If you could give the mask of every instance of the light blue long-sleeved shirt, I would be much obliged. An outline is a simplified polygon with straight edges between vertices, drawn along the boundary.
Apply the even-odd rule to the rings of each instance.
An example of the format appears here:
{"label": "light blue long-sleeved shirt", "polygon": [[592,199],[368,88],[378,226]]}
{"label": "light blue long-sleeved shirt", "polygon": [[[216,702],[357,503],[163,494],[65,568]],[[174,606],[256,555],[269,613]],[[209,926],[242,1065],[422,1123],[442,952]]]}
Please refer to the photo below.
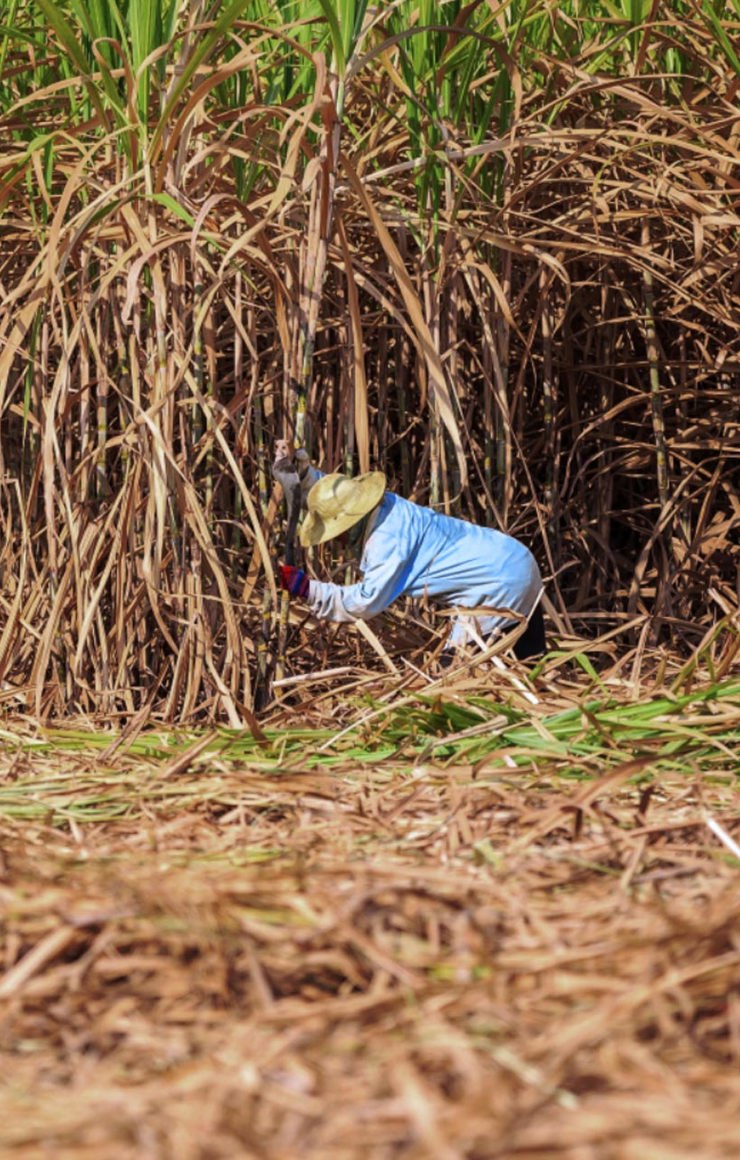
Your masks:
{"label": "light blue long-sleeved shirt", "polygon": [[[359,582],[346,586],[310,580],[308,599],[311,610],[317,617],[341,622],[368,619],[383,611],[401,596],[422,597],[463,610],[486,609],[474,618],[473,629],[484,637],[494,630],[515,624],[519,616],[528,617],[536,605],[543,586],[537,563],[528,548],[511,536],[433,511],[387,492],[372,517],[360,565],[363,576]],[[468,636],[469,619],[464,613],[454,620],[447,646],[461,645]]]}

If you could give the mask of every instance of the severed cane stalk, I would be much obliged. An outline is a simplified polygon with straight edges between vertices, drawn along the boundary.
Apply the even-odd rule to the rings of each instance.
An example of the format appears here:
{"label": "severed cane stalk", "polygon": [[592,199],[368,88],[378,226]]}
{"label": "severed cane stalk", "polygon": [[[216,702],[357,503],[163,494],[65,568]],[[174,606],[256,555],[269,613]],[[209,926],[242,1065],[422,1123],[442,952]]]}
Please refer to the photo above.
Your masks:
{"label": "severed cane stalk", "polygon": [[[301,504],[301,490],[300,479],[286,448],[286,454],[276,460],[273,466],[273,476],[283,489],[286,503],[287,515],[284,555],[285,563],[291,566],[295,565],[295,540]],[[281,593],[281,600],[278,627],[277,650],[274,680],[282,681],[285,670],[285,651],[289,613],[290,595],[284,589]]]}

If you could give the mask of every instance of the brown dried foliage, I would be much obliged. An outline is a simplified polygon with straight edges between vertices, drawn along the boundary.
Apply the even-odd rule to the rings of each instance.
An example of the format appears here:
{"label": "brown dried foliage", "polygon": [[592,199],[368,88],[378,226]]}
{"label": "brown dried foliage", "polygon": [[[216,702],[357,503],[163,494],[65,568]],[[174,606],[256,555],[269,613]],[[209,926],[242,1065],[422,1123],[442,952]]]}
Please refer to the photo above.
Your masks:
{"label": "brown dried foliage", "polygon": [[[402,493],[511,530],[533,545],[564,630],[588,636],[627,617],[652,615],[652,639],[688,652],[738,600],[738,467],[737,76],[698,10],[683,10],[680,37],[658,4],[643,29],[634,71],[590,72],[598,44],[559,62],[530,48],[511,84],[515,124],[493,122],[480,148],[457,123],[427,178],[446,192],[432,215],[419,201],[402,89],[379,57],[347,91],[341,133],[333,112],[337,80],[319,69],[303,118],[289,105],[264,105],[257,71],[249,107],[214,106],[207,69],[202,107],[184,100],[171,124],[156,126],[153,173],[102,137],[85,158],[90,123],[56,139],[43,167],[32,149],[21,181],[22,148],[9,150],[1,193],[0,277],[1,551],[0,678],[31,689],[35,712],[42,718],[72,710],[128,717],[148,705],[172,722],[223,718],[236,725],[269,696],[278,610],[272,570],[282,548],[278,501],[266,482],[271,438],[300,428],[295,389],[307,391],[306,438],[324,468],[380,466]],[[655,45],[670,46],[675,32],[685,76],[649,75]],[[40,133],[67,115],[55,89],[40,104]],[[35,114],[29,97],[5,112],[10,134]],[[238,166],[249,162],[256,176],[246,193],[239,187]],[[16,46],[11,77],[24,77],[27,48]],[[489,82],[503,75],[501,57],[491,49]]]}
{"label": "brown dried foliage", "polygon": [[69,803],[108,782],[128,787],[129,810],[103,821],[1,821],[0,896],[4,918],[0,987],[0,1149],[13,1157],[211,1158],[247,1156],[269,1160],[464,1160],[596,1160],[734,1160],[740,1143],[740,959],[738,874],[703,821],[708,808],[738,835],[740,801],[735,790],[686,777],[661,779],[651,796],[633,787],[607,787],[580,810],[582,795],[547,777],[394,762],[339,765],[320,773],[300,757],[283,766],[198,758],[174,773],[156,759],[19,754],[3,752],[2,777],[65,787]]}

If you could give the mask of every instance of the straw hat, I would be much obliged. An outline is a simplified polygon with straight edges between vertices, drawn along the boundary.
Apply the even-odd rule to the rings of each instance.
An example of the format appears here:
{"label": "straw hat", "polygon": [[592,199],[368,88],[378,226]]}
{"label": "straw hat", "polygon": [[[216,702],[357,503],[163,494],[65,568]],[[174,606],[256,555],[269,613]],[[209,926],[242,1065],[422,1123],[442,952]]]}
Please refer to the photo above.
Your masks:
{"label": "straw hat", "polygon": [[335,473],[324,476],[315,483],[308,494],[307,501],[308,513],[300,531],[300,541],[304,547],[313,546],[331,539],[350,528],[375,508],[382,498],[386,487],[386,475],[381,472],[369,472],[353,478]]}

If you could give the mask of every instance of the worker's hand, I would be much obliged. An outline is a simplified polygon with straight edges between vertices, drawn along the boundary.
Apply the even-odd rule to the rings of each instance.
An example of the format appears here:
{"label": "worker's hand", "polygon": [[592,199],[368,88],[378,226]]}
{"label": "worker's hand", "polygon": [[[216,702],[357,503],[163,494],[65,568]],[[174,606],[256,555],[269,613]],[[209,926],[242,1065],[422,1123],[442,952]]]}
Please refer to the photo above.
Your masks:
{"label": "worker's hand", "polygon": [[280,439],[275,441],[274,456],[274,460],[276,463],[285,458],[295,462],[299,470],[310,463],[309,455],[306,450],[302,447],[295,449],[291,441],[287,439]]}
{"label": "worker's hand", "polygon": [[[291,441],[286,439],[280,439],[275,441],[274,458],[274,466],[280,464],[283,470],[292,468],[293,452]],[[287,464],[282,463],[283,460],[288,460]]]}
{"label": "worker's hand", "polygon": [[297,568],[289,565],[283,564],[279,566],[280,578],[280,587],[284,590],[288,591],[292,596],[305,597],[309,594],[309,579],[303,570]]}

